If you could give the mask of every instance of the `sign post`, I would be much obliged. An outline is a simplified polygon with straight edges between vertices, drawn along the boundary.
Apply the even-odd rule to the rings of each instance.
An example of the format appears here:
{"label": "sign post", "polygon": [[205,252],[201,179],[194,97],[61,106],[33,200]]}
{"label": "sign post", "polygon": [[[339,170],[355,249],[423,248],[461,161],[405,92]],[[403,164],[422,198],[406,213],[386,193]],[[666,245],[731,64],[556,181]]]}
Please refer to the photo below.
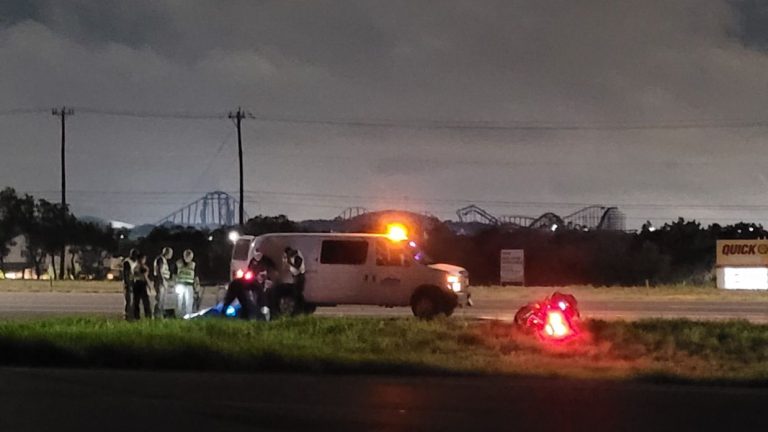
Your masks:
{"label": "sign post", "polygon": [[525,285],[525,276],[524,271],[525,265],[524,250],[520,249],[505,249],[500,251],[500,283],[503,285],[508,284],[521,285]]}
{"label": "sign post", "polygon": [[725,289],[768,290],[768,240],[718,240],[716,255],[716,272],[718,288]]}

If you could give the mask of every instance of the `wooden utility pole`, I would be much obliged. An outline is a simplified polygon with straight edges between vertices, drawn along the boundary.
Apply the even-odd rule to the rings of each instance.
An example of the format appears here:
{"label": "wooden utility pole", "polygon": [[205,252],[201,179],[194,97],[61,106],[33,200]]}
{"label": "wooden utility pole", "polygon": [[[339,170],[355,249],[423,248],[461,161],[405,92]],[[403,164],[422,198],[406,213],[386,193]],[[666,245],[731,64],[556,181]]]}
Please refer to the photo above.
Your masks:
{"label": "wooden utility pole", "polygon": [[[60,108],[54,108],[52,111],[52,115],[60,117],[61,129],[61,195],[62,217],[62,229],[66,229],[67,212],[66,193],[66,155],[65,151],[66,135],[66,118],[74,114],[74,110],[63,106]],[[65,265],[66,253],[65,255],[66,244],[62,244],[60,259],[59,279],[63,279],[65,275]],[[62,232],[62,237],[66,239],[66,232]]]}
{"label": "wooden utility pole", "polygon": [[242,120],[248,117],[253,118],[252,114],[245,112],[239,107],[238,107],[237,111],[228,113],[228,118],[233,119],[237,130],[238,150],[239,172],[239,217],[238,221],[241,228],[244,224],[244,179],[243,156],[242,138],[241,127]]}

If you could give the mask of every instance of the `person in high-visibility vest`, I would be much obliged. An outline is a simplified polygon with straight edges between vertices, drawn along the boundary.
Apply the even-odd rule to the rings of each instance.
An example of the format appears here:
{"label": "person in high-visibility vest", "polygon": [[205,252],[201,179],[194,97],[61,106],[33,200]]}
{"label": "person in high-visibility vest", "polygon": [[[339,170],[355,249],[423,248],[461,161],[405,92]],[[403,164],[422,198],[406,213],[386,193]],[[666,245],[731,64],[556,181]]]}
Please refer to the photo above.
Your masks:
{"label": "person in high-visibility vest", "polygon": [[176,286],[177,300],[178,298],[177,309],[177,313],[184,316],[192,313],[194,308],[194,298],[195,288],[197,284],[197,280],[195,272],[194,252],[188,249],[184,251],[181,259],[177,261]]}
{"label": "person in high-visibility vest", "polygon": [[165,247],[160,255],[154,260],[154,282],[156,298],[155,300],[154,317],[157,318],[164,318],[165,308],[165,300],[172,276],[169,261],[173,256],[173,250],[169,247]]}

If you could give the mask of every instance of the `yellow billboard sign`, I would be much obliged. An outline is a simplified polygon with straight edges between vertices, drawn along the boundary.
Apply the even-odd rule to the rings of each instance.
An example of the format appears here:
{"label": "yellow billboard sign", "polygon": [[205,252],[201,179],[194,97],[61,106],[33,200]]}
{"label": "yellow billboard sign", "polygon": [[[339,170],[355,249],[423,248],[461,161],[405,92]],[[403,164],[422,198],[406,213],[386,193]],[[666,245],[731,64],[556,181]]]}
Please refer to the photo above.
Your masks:
{"label": "yellow billboard sign", "polygon": [[717,240],[717,253],[716,264],[719,266],[768,266],[768,240]]}

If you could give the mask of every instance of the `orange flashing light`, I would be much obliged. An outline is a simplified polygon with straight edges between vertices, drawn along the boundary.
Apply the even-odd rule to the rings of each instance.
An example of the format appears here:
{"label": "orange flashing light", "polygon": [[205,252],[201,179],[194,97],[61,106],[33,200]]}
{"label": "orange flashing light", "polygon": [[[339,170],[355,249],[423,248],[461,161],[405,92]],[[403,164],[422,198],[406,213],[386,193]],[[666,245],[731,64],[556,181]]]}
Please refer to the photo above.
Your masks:
{"label": "orange flashing light", "polygon": [[387,231],[386,235],[390,240],[395,242],[404,241],[408,239],[407,228],[402,224],[396,223],[394,224],[389,224],[387,227]]}

